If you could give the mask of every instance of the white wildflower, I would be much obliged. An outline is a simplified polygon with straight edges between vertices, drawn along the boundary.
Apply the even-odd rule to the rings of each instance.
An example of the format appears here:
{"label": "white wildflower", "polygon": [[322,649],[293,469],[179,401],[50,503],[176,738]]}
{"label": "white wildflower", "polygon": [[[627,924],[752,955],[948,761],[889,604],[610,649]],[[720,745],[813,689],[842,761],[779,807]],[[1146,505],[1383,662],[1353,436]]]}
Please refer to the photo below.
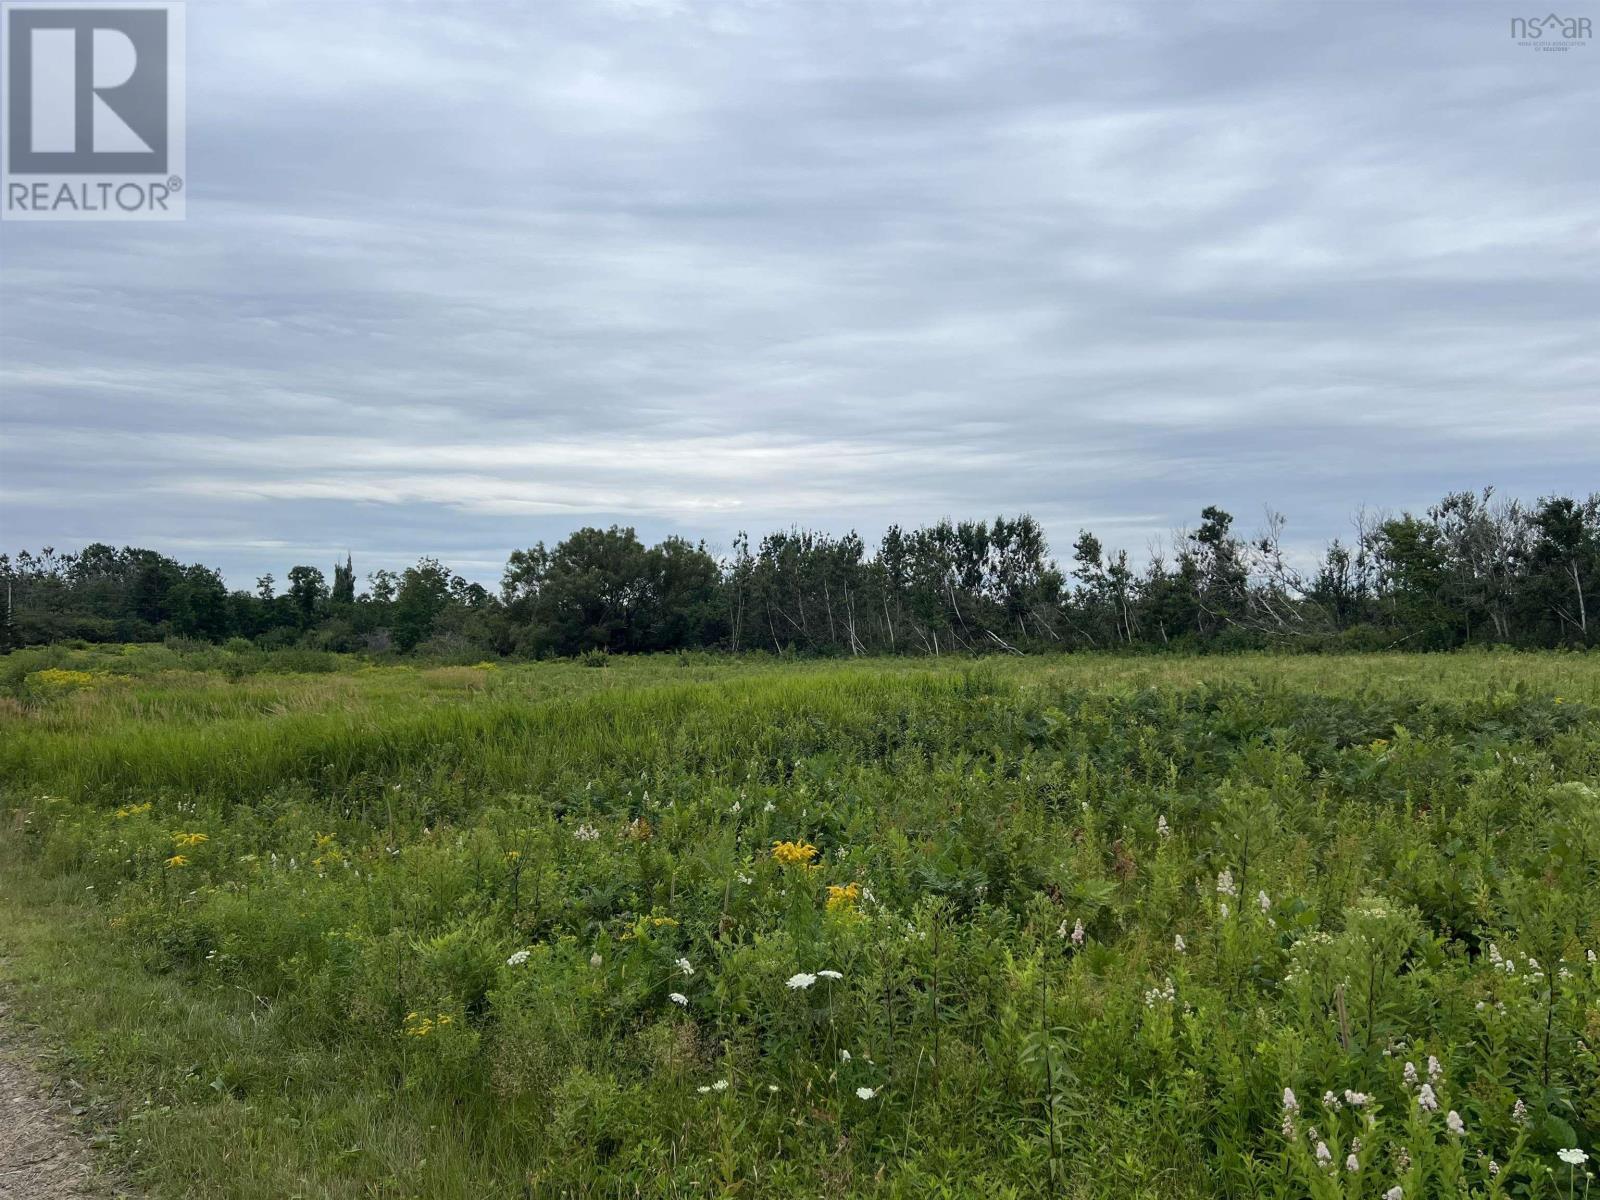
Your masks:
{"label": "white wildflower", "polygon": [[817,972],[818,978],[826,978],[832,980],[838,980],[844,978],[840,971],[824,969]]}
{"label": "white wildflower", "polygon": [[794,990],[803,990],[812,986],[816,981],[816,975],[804,973],[796,973],[787,980],[787,986]]}
{"label": "white wildflower", "polygon": [[1265,890],[1258,891],[1257,904],[1261,912],[1264,914],[1270,911],[1272,903],[1271,898]]}
{"label": "white wildflower", "polygon": [[1403,1078],[1405,1085],[1409,1088],[1414,1088],[1418,1081],[1418,1073],[1414,1063],[1408,1060],[1404,1065],[1403,1074]]}
{"label": "white wildflower", "polygon": [[1360,1108],[1364,1107],[1369,1103],[1370,1097],[1368,1094],[1347,1089],[1344,1093],[1344,1099],[1346,1104],[1353,1108]]}
{"label": "white wildflower", "polygon": [[1566,1148],[1558,1151],[1557,1156],[1560,1161],[1574,1167],[1583,1165],[1587,1160],[1588,1156],[1583,1150],[1576,1148]]}
{"label": "white wildflower", "polygon": [[1082,921],[1079,919],[1075,921],[1071,935],[1071,940],[1074,945],[1080,947],[1085,944],[1086,936],[1086,932]]}
{"label": "white wildflower", "polygon": [[1446,1126],[1450,1133],[1456,1136],[1464,1136],[1466,1130],[1462,1119],[1456,1110],[1451,1110],[1447,1113]]}
{"label": "white wildflower", "polygon": [[695,969],[686,957],[681,957],[676,960],[675,965],[676,969],[686,977],[694,976]]}
{"label": "white wildflower", "polygon": [[527,949],[520,949],[508,957],[505,961],[505,965],[513,967],[518,966],[527,961],[531,955],[531,951]]}
{"label": "white wildflower", "polygon": [[850,1053],[847,1049],[843,1049],[840,1053],[841,1062],[846,1063],[852,1062],[852,1057]]}
{"label": "white wildflower", "polygon": [[877,1094],[877,1089],[861,1086],[856,1089],[856,1096],[863,1101],[868,1101],[873,1099]]}
{"label": "white wildflower", "polygon": [[1186,952],[1186,943],[1181,933],[1175,936],[1173,946],[1175,952],[1182,954]]}
{"label": "white wildflower", "polygon": [[1418,1106],[1425,1111],[1437,1111],[1439,1106],[1437,1098],[1431,1083],[1423,1083],[1417,1097]]}
{"label": "white wildflower", "polygon": [[1325,1092],[1322,1100],[1324,1107],[1335,1112],[1342,1110],[1343,1104],[1335,1093],[1330,1090]]}
{"label": "white wildflower", "polygon": [[1428,1075],[1431,1081],[1437,1082],[1442,1075],[1442,1067],[1439,1060],[1435,1056],[1429,1055],[1427,1062]]}
{"label": "white wildflower", "polygon": [[1156,828],[1159,836],[1164,839],[1170,836],[1171,831],[1166,818],[1164,815],[1159,815]]}
{"label": "white wildflower", "polygon": [[1515,1121],[1519,1123],[1526,1124],[1529,1120],[1527,1107],[1522,1099],[1518,1098],[1514,1103],[1512,1110],[1512,1116]]}
{"label": "white wildflower", "polygon": [[687,1007],[689,1002],[688,997],[682,993],[674,992],[669,994],[669,1001],[682,1007]]}
{"label": "white wildflower", "polygon": [[1287,1087],[1283,1090],[1282,1105],[1285,1112],[1297,1112],[1300,1106],[1294,1091]]}
{"label": "white wildflower", "polygon": [[1346,1157],[1345,1166],[1347,1172],[1354,1173],[1360,1170],[1360,1165],[1356,1153],[1351,1153]]}
{"label": "white wildflower", "polygon": [[1230,869],[1225,868],[1217,877],[1216,890],[1219,895],[1231,897],[1236,894],[1236,886]]}
{"label": "white wildflower", "polygon": [[597,969],[602,966],[603,960],[598,950],[591,955],[589,962],[591,968]]}
{"label": "white wildflower", "polygon": [[593,842],[600,837],[599,831],[591,825],[584,823],[572,832],[574,839],[581,842]]}
{"label": "white wildflower", "polygon": [[728,1080],[724,1079],[718,1079],[712,1086],[712,1090],[720,1093],[727,1091],[730,1085]]}
{"label": "white wildflower", "polygon": [[1397,1185],[1393,1187],[1384,1193],[1383,1200],[1403,1200],[1404,1193],[1403,1188]]}

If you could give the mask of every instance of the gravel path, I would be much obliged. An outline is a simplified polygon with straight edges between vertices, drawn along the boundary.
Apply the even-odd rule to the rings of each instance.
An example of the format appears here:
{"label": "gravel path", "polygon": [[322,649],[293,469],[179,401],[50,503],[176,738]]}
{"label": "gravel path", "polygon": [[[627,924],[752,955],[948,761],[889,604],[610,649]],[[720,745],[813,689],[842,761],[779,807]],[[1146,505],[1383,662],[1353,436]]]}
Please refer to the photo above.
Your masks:
{"label": "gravel path", "polygon": [[73,1121],[74,1102],[71,1085],[55,1086],[30,1061],[24,1044],[13,1034],[7,1012],[0,1006],[0,1200],[76,1200],[117,1196],[94,1168],[88,1143]]}

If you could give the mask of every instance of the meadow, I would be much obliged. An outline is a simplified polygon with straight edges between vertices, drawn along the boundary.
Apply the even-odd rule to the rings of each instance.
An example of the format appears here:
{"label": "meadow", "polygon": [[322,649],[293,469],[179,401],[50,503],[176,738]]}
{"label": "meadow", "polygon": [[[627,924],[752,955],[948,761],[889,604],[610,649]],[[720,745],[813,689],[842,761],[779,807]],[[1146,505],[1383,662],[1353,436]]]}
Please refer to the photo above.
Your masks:
{"label": "meadow", "polygon": [[143,647],[17,652],[0,664],[0,993],[83,1090],[107,1160],[155,1197],[1284,1197],[1587,1197],[1600,1130],[1600,661],[1581,653],[819,661],[681,655],[608,661],[430,667]]}

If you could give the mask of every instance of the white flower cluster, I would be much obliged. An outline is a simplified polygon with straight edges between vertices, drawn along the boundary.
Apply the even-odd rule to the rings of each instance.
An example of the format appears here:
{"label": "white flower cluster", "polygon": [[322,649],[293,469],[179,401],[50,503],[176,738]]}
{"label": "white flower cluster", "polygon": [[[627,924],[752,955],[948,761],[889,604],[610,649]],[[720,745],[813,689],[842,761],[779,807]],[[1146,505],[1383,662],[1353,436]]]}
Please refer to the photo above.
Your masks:
{"label": "white flower cluster", "polygon": [[581,842],[592,842],[598,840],[600,836],[600,832],[594,826],[584,823],[572,832],[574,839]]}
{"label": "white flower cluster", "polygon": [[1148,989],[1144,994],[1144,1002],[1147,1008],[1153,1008],[1159,1003],[1171,1003],[1175,1001],[1175,986],[1169,977],[1165,981],[1164,986]]}

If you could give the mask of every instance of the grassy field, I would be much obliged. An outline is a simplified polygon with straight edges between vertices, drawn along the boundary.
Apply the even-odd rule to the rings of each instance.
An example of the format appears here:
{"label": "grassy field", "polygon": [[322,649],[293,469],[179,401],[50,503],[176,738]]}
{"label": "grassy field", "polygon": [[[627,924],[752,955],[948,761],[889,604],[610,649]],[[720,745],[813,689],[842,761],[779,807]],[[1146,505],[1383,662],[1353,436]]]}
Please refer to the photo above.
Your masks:
{"label": "grassy field", "polygon": [[1559,655],[859,661],[818,665],[692,657],[572,664],[422,668],[294,661],[134,647],[0,661],[0,987],[90,1093],[112,1157],[151,1195],[177,1197],[1268,1197],[1583,1196],[1600,1132],[1600,658]]}

